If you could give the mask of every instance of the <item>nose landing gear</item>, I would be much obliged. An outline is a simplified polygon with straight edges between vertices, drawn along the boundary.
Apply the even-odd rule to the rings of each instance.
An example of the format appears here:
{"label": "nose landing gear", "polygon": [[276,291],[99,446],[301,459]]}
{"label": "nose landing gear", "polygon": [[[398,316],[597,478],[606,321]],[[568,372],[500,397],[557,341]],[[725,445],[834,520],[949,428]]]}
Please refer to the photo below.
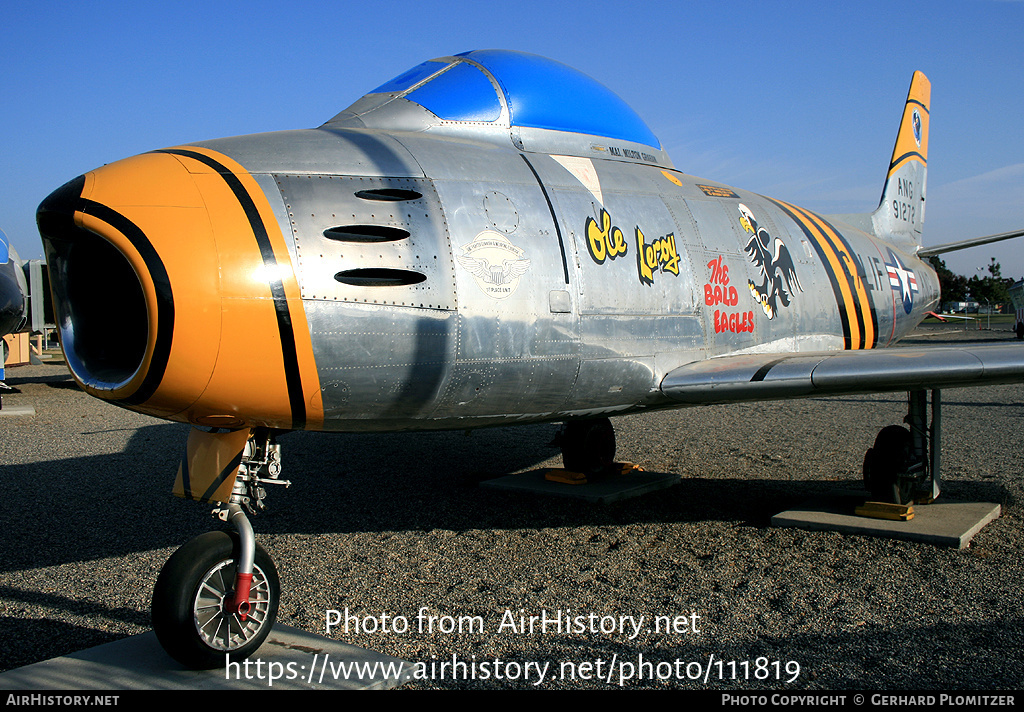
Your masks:
{"label": "nose landing gear", "polygon": [[[208,669],[223,666],[228,657],[241,661],[254,653],[262,644],[276,622],[280,593],[279,575],[269,555],[257,542],[243,508],[253,514],[264,508],[264,484],[291,484],[280,479],[280,450],[267,429],[232,433],[210,432],[194,429],[190,435],[187,454],[179,474],[179,481],[189,480],[182,492],[230,492],[230,504],[218,505],[213,514],[234,526],[234,531],[215,531],[200,535],[179,548],[165,564],[156,582],[152,604],[152,625],[160,643],[173,658],[190,669]],[[210,502],[208,497],[188,497]]]}

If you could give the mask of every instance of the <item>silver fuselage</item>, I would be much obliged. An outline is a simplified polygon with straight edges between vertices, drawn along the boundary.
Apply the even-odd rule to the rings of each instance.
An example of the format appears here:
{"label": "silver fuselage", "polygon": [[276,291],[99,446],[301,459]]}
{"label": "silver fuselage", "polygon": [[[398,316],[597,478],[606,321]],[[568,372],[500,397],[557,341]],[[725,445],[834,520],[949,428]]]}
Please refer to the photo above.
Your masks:
{"label": "silver fuselage", "polygon": [[639,118],[608,90],[563,65],[522,53],[482,51],[427,62],[361,98],[318,129],[261,134],[202,142],[144,154],[105,166],[67,183],[44,200],[37,215],[50,269],[62,345],[75,378],[90,394],[133,409],[199,426],[362,431],[463,428],[586,417],[681,405],[664,395],[664,376],[684,366],[727,355],[812,353],[883,348],[907,333],[939,299],[935,272],[915,257],[923,218],[927,115],[925,91],[912,88],[879,210],[847,220],[826,219],[792,205],[682,174]]}
{"label": "silver fuselage", "polygon": [[[459,428],[626,412],[673,405],[658,389],[664,375],[680,365],[722,355],[749,352],[823,351],[887,346],[908,332],[938,300],[934,273],[912,255],[895,250],[903,265],[916,274],[916,298],[909,314],[895,296],[886,267],[891,247],[862,231],[835,222],[834,255],[822,255],[815,226],[765,197],[687,176],[657,163],[592,159],[602,200],[557,158],[483,140],[359,129],[319,129],[212,141],[200,145],[232,157],[255,176],[279,218],[300,286],[323,397],[324,429],[340,431]],[[799,282],[788,307],[778,305],[770,319],[751,291],[765,279],[745,250],[752,236],[741,224],[740,204],[756,216],[758,226],[789,247]],[[403,230],[409,237],[371,243],[327,238],[324,232],[340,226],[375,226]],[[395,270],[374,284],[340,282],[335,275],[377,268]],[[408,191],[390,202],[359,197],[381,188]],[[494,275],[476,274],[458,258],[467,256],[486,261]],[[524,274],[513,278],[501,265],[528,259]],[[656,241],[671,242],[666,260],[648,249]],[[403,285],[402,273],[423,281]]]}

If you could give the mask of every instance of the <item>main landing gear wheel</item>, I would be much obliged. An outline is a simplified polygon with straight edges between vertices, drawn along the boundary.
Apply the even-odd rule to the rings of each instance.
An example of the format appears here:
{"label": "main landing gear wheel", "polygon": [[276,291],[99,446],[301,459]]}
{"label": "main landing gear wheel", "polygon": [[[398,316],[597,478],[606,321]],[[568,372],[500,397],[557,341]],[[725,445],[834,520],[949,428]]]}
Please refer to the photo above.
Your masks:
{"label": "main landing gear wheel", "polygon": [[877,501],[905,504],[911,502],[914,479],[902,476],[910,469],[912,457],[912,436],[907,428],[893,424],[882,429],[876,438],[873,448],[869,449],[865,456],[863,467],[864,482],[866,487]]}
{"label": "main landing gear wheel", "polygon": [[562,435],[561,441],[564,469],[589,475],[597,474],[609,469],[614,462],[616,446],[614,429],[609,418],[567,421]]}
{"label": "main landing gear wheel", "polygon": [[199,536],[179,548],[165,564],[156,582],[152,606],[152,624],[160,643],[171,656],[188,668],[207,669],[223,666],[228,656],[240,661],[255,652],[267,637],[276,619],[279,601],[280,585],[276,568],[266,551],[257,544],[249,599],[250,607],[245,615],[229,610],[234,594],[236,566],[240,553],[240,541],[236,532],[214,531]]}

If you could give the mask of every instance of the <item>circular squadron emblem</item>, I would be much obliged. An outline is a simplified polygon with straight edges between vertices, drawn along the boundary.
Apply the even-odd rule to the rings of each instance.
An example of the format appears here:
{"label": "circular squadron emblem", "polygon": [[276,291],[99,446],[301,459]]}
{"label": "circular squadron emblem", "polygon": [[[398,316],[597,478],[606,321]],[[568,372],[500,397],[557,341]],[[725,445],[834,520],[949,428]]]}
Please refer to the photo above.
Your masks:
{"label": "circular squadron emblem", "polygon": [[920,147],[922,139],[922,121],[921,116],[918,110],[914,109],[912,113],[912,121],[913,133],[917,146]]}
{"label": "circular squadron emblem", "polygon": [[523,257],[523,250],[513,245],[504,235],[492,230],[484,230],[469,243],[461,247],[463,254],[457,256],[458,262],[473,276],[481,290],[490,297],[497,299],[505,299],[515,292],[523,275],[528,271],[531,263],[529,259]]}

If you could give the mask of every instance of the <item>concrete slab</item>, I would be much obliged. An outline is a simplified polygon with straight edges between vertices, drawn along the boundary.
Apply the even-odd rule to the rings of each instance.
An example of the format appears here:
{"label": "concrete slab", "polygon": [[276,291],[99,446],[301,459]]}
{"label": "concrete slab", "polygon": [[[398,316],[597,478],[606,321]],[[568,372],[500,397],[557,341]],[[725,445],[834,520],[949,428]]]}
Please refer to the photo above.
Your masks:
{"label": "concrete slab", "polygon": [[979,502],[960,502],[939,500],[933,504],[913,506],[914,518],[905,522],[862,517],[854,514],[854,508],[865,501],[865,495],[847,492],[840,492],[810,500],[800,507],[772,516],[772,526],[834,531],[845,533],[926,543],[942,546],[954,546],[960,549],[966,548],[973,536],[987,524],[1000,516],[1001,508],[998,504]]}
{"label": "concrete slab", "polygon": [[[101,645],[84,651],[0,673],[0,689],[17,690],[211,690],[388,689],[396,687],[405,681],[397,674],[401,666],[410,666],[404,661],[278,624],[263,645],[246,663],[231,663],[229,669],[220,668],[206,671],[187,670],[167,655],[152,632]],[[270,681],[272,672],[277,679]]]}
{"label": "concrete slab", "polygon": [[0,417],[7,416],[34,416],[35,412],[34,407],[30,405],[19,405],[7,404],[0,402]]}
{"label": "concrete slab", "polygon": [[479,486],[488,488],[526,492],[548,496],[554,496],[579,499],[593,503],[607,503],[639,496],[649,492],[667,488],[680,482],[680,476],[676,474],[668,474],[638,470],[605,480],[576,485],[547,481],[544,476],[548,469],[542,469],[509,475],[495,479],[482,481]]}

